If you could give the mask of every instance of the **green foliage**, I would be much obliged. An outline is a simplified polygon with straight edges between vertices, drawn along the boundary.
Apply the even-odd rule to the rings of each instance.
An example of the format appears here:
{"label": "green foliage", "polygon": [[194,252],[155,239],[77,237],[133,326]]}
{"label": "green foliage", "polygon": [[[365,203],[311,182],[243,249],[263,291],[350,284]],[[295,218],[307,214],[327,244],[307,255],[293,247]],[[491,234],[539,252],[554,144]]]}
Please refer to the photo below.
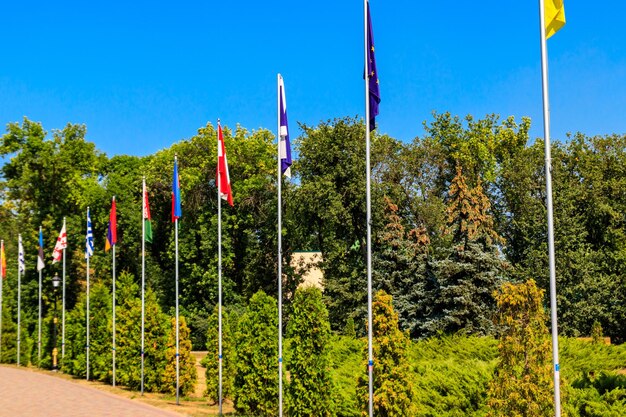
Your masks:
{"label": "green foliage", "polygon": [[499,347],[499,360],[496,370],[496,374],[489,387],[489,417],[510,416],[526,417],[537,416],[550,416],[553,412],[552,394],[553,390],[550,355],[551,351],[549,334],[545,323],[547,318],[543,309],[543,291],[538,289],[534,280],[521,284],[505,284],[496,295],[498,306],[498,323],[501,328]]}
{"label": "green foliage", "polygon": [[[208,319],[207,342],[207,355],[203,360],[203,364],[206,368],[206,377],[207,385],[206,394],[209,400],[217,404],[219,400],[219,345],[218,306],[216,305]],[[236,329],[235,315],[230,313],[228,309],[222,308],[222,356],[223,360],[222,365],[222,394],[223,398],[233,398],[233,389],[236,370],[236,356],[234,332],[231,327],[231,323]]]}
{"label": "green foliage", "polygon": [[304,417],[311,416],[330,417],[335,416],[332,394],[334,390],[329,371],[330,359],[329,355],[330,329],[328,318],[328,312],[322,300],[322,293],[318,288],[310,287],[296,289],[292,306],[293,310],[287,330],[287,335],[290,339],[291,352],[290,361],[286,364],[290,375],[290,381],[287,387],[287,415],[295,417]]}
{"label": "green foliage", "polygon": [[[392,297],[381,290],[377,292],[372,303],[373,325],[374,391],[374,413],[379,416],[394,417],[400,417],[415,414],[413,400],[413,386],[410,376],[410,369],[407,356],[410,342],[406,334],[400,331],[398,327],[398,314],[393,310]],[[360,373],[357,394],[362,416],[368,416],[368,377],[366,373]]]}
{"label": "green foliage", "polygon": [[275,299],[266,295],[263,291],[259,291],[250,300],[247,310],[240,318],[236,336],[237,356],[237,371],[235,379],[235,399],[234,404],[237,412],[245,415],[266,416],[275,416],[278,411],[278,394],[277,365],[278,353],[277,304]]}
{"label": "green foliage", "polygon": [[[184,316],[179,316],[179,391],[180,395],[185,396],[194,391],[197,380],[197,374],[195,357],[191,354],[192,348],[189,333],[189,329],[187,325]],[[171,328],[167,339],[166,358],[166,366],[162,376],[163,380],[163,385],[162,389],[166,392],[176,394],[177,381],[176,376],[176,319],[174,316],[171,320]]]}
{"label": "green foliage", "polygon": [[601,324],[597,321],[595,321],[592,326],[591,333],[592,342],[595,344],[600,344],[604,343],[603,336],[603,330]]}

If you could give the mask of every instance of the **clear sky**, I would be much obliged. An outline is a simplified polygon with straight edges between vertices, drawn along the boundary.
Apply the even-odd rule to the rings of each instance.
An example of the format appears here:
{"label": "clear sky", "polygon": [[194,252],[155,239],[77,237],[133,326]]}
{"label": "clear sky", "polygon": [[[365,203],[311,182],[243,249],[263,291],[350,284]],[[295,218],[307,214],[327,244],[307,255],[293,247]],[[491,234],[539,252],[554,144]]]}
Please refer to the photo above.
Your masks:
{"label": "clear sky", "polygon": [[[108,154],[147,155],[195,134],[197,128],[219,117],[229,127],[238,123],[249,129],[276,128],[276,72],[284,74],[291,131],[299,133],[295,121],[311,124],[341,116],[363,116],[362,0],[177,1],[111,0],[106,2],[21,0],[1,2],[0,13],[0,124],[21,120],[23,116],[42,122],[47,130],[63,127],[67,122],[87,124],[89,139]],[[542,136],[538,1],[460,1],[370,0],[382,100],[378,122],[380,130],[406,142],[423,133],[422,122],[431,120],[433,111],[481,117],[489,113],[532,117],[532,137]],[[567,25],[549,40],[550,89],[553,139],[565,139],[566,132],[593,134],[626,133],[626,3],[622,0],[591,1],[565,0]]]}

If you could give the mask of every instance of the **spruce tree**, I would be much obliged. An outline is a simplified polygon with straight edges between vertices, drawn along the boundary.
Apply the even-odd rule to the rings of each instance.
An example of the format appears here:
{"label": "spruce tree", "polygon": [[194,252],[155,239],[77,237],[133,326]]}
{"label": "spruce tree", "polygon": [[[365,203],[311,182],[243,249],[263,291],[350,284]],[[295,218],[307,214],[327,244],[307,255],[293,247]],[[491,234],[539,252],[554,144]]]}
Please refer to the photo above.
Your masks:
{"label": "spruce tree", "polygon": [[267,295],[263,291],[259,291],[251,299],[246,312],[240,319],[236,336],[237,356],[237,373],[235,379],[235,407],[238,413],[263,417],[277,416],[278,410],[278,383],[277,379],[278,337],[277,303],[275,299]]}
{"label": "spruce tree", "polygon": [[[202,360],[206,368],[206,381],[207,389],[205,394],[212,403],[218,403],[219,399],[219,369],[218,354],[219,350],[218,307],[217,304],[208,319],[207,340],[207,356]],[[228,310],[223,308],[222,313],[222,352],[223,358],[222,381],[222,392],[223,398],[232,398],[234,379],[236,371],[236,353],[234,343],[234,336],[231,327],[232,317]]]}
{"label": "spruce tree", "polygon": [[328,312],[322,300],[322,292],[317,288],[313,287],[297,288],[292,305],[293,312],[287,330],[287,335],[290,340],[291,351],[290,360],[287,366],[290,376],[290,381],[287,387],[287,405],[288,415],[292,417],[330,417],[335,415],[332,398],[333,388],[329,372],[330,358],[330,340],[331,336]]}
{"label": "spruce tree", "polygon": [[[384,417],[403,417],[415,415],[415,408],[412,403],[413,397],[413,389],[410,377],[410,369],[408,363],[408,352],[410,341],[406,334],[401,331],[398,326],[398,314],[394,311],[391,296],[381,290],[376,293],[372,306],[373,321],[374,391],[374,415]],[[366,371],[359,375],[357,392],[362,417],[368,416],[369,393],[368,388],[368,375]],[[367,360],[362,368],[367,371]]]}
{"label": "spruce tree", "polygon": [[506,283],[495,295],[498,307],[497,320],[501,330],[499,345],[499,362],[496,368],[496,374],[490,384],[488,392],[489,417],[547,417],[553,415],[552,393],[553,389],[550,355],[550,340],[548,330],[545,323],[547,318],[543,308],[543,290],[538,289],[534,281],[530,279],[527,283],[517,284]]}
{"label": "spruce tree", "polygon": [[[180,316],[179,329],[179,392],[182,397],[194,392],[197,379],[197,373],[195,357],[191,354],[192,348],[190,337],[190,331],[184,316]],[[163,391],[176,395],[176,319],[174,316],[171,320],[171,328],[167,343],[166,356],[167,362],[163,378]]]}

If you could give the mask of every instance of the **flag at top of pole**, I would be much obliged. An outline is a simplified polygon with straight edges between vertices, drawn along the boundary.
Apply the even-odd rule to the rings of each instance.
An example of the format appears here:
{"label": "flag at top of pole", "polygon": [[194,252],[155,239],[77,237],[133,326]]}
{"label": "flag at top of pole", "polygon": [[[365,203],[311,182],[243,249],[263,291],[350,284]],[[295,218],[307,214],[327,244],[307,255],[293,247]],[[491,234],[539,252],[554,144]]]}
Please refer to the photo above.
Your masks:
{"label": "flag at top of pole", "polygon": [[91,221],[89,207],[87,210],[87,227],[86,236],[85,257],[86,259],[92,256],[93,256],[94,250],[93,234],[92,225]]}
{"label": "flag at top of pole", "polygon": [[367,52],[368,56],[367,63],[367,75],[369,90],[369,107],[370,131],[372,131],[376,128],[375,119],[379,112],[379,104],[381,101],[379,86],[378,72],[377,71],[375,57],[375,51],[372,26],[371,18],[370,14],[369,1],[367,3],[367,46],[368,50]]}
{"label": "flag at top of pole", "polygon": [[285,89],[283,77],[278,73],[279,95],[280,130],[279,133],[279,144],[281,164],[281,173],[290,178],[291,178],[291,174],[290,167],[292,164],[291,150],[288,127],[287,108]]}
{"label": "flag at top of pole", "polygon": [[37,262],[37,271],[40,271],[45,268],[44,258],[43,247],[43,236],[42,231],[40,226],[39,237],[39,248]]}
{"label": "flag at top of pole", "polygon": [[553,35],[564,26],[566,22],[565,15],[563,0],[545,0],[545,20],[546,38],[549,38]]}
{"label": "flag at top of pole", "polygon": [[117,241],[117,235],[116,206],[116,202],[115,197],[112,198],[112,204],[108,226],[108,228],[105,245],[105,251],[109,251],[112,247],[116,245]]}
{"label": "flag at top of pole", "polygon": [[6,279],[6,266],[7,266],[5,253],[4,242],[4,241],[1,242],[0,255],[0,259],[1,257],[0,264],[1,266],[0,270],[0,274],[2,279]]}
{"label": "flag at top of pole", "polygon": [[153,239],[151,223],[151,217],[148,198],[148,192],[145,183],[145,178],[143,184],[143,199],[142,197],[143,204],[142,206],[145,236],[144,238],[146,242],[151,243],[153,242]]}
{"label": "flag at top of pole", "polygon": [[217,177],[220,195],[223,200],[227,201],[230,206],[234,206],[233,200],[226,153],[222,129],[219,120],[218,122],[218,154]]}
{"label": "flag at top of pole", "polygon": [[177,156],[175,156],[174,163],[173,177],[172,192],[172,223],[182,217],[182,213],[180,191],[180,181],[178,171],[177,160]]}
{"label": "flag at top of pole", "polygon": [[67,243],[66,226],[64,221],[63,225],[57,240],[55,247],[53,251],[53,264],[62,260],[63,249],[67,249]]}
{"label": "flag at top of pole", "polygon": [[21,233],[18,237],[18,266],[19,272],[24,273],[26,269],[25,266],[25,258],[23,246],[22,242]]}

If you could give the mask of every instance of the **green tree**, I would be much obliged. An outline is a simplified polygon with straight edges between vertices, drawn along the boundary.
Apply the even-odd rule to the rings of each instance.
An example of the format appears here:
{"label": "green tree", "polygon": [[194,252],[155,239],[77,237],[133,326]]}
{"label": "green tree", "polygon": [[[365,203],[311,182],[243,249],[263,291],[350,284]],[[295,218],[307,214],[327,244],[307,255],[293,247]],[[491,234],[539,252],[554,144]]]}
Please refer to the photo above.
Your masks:
{"label": "green tree", "polygon": [[552,395],[553,385],[551,376],[550,341],[548,330],[545,324],[547,319],[543,307],[543,291],[538,289],[534,281],[530,279],[527,283],[517,284],[506,283],[496,294],[498,308],[498,324],[501,330],[499,345],[499,360],[494,378],[489,385],[488,397],[489,417],[529,417],[550,416],[553,412]]}
{"label": "green tree", "polygon": [[[189,329],[186,324],[185,316],[180,316],[179,327],[179,389],[180,395],[185,396],[194,391],[197,380],[197,374],[195,357],[191,354],[192,348]],[[166,353],[167,362],[163,377],[163,388],[167,393],[176,394],[176,321],[175,317],[171,319],[171,329],[168,339]]]}
{"label": "green tree", "polygon": [[278,411],[278,391],[277,370],[278,346],[277,341],[278,335],[277,304],[275,299],[267,295],[263,291],[259,291],[250,300],[247,310],[240,318],[236,337],[237,355],[237,373],[235,379],[235,408],[240,414],[252,415],[263,417],[276,415]]}
{"label": "green tree", "polygon": [[[208,320],[207,339],[207,355],[202,362],[206,368],[206,394],[210,401],[216,404],[219,400],[219,351],[218,306],[216,305]],[[223,368],[222,373],[222,392],[223,398],[232,398],[234,381],[236,370],[236,355],[234,333],[230,324],[236,320],[230,313],[228,309],[223,308],[222,315],[222,356],[223,360],[222,364]]]}
{"label": "green tree", "polygon": [[[413,397],[413,390],[407,356],[410,343],[409,337],[398,328],[398,314],[394,311],[391,296],[381,290],[376,293],[372,305],[373,322],[374,392],[374,414],[378,416],[391,417],[401,417],[415,414],[415,409],[412,403]],[[367,416],[369,407],[368,374],[365,372],[359,375],[357,391],[362,416]]]}
{"label": "green tree", "polygon": [[294,417],[303,416],[309,416],[330,417],[335,415],[332,395],[334,390],[329,371],[330,363],[330,346],[331,336],[328,312],[322,300],[322,293],[318,288],[308,287],[296,290],[292,306],[293,310],[287,330],[287,336],[290,340],[291,351],[290,360],[286,365],[290,375],[290,381],[287,387],[287,414]]}

